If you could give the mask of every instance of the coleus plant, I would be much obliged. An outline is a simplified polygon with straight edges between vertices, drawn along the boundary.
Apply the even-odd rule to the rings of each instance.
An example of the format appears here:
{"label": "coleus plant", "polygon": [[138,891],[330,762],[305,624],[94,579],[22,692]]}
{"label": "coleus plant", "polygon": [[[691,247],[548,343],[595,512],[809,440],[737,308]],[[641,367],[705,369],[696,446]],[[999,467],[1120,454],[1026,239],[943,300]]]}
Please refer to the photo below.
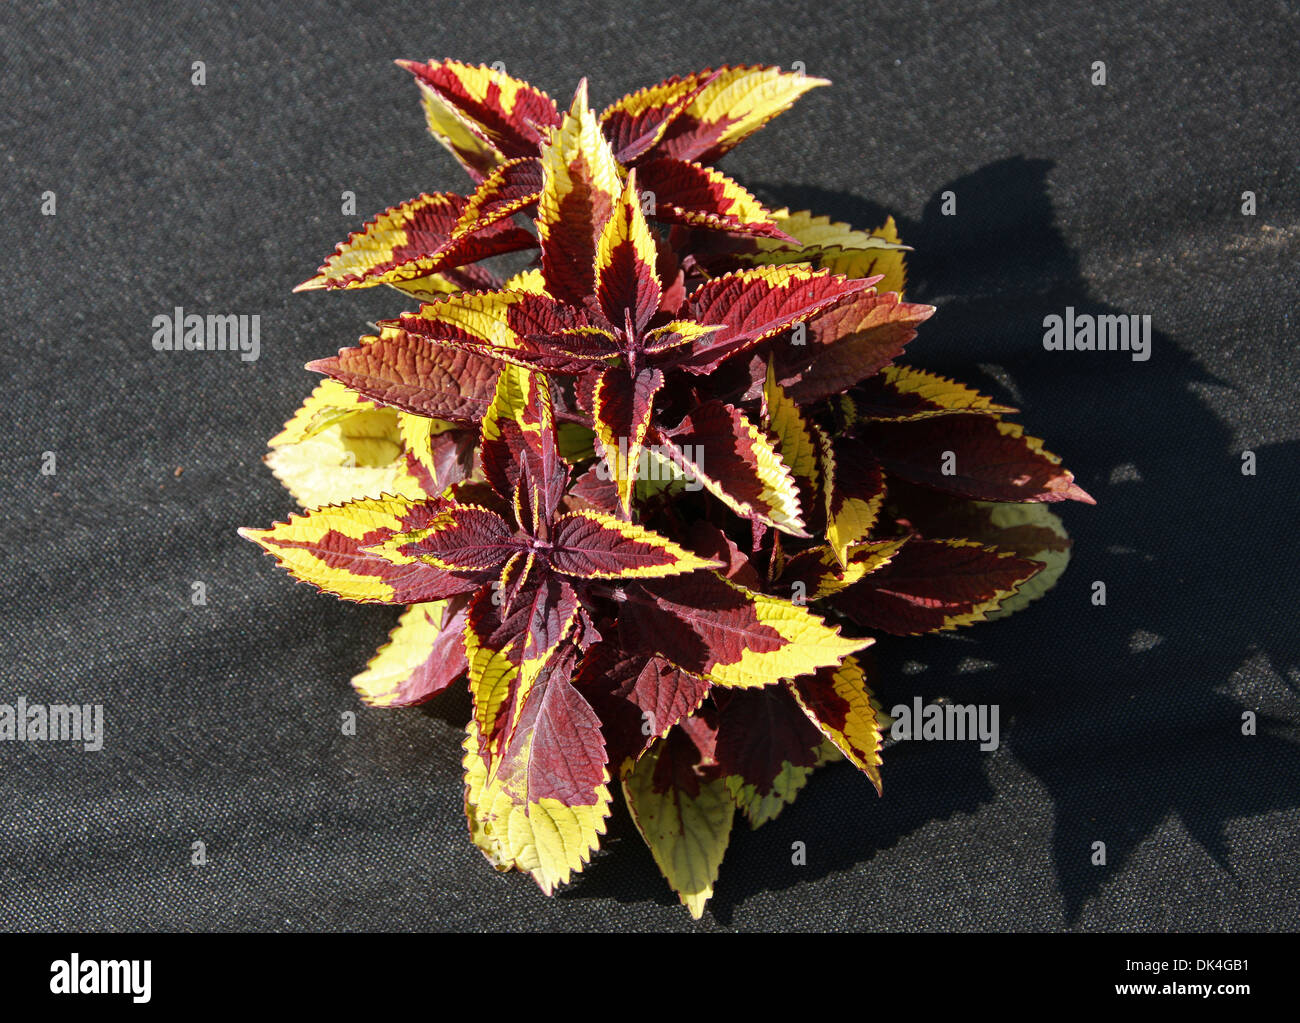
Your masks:
{"label": "coleus plant", "polygon": [[[385,211],[342,244],[303,289],[390,286],[422,302],[336,355],[308,364],[327,378],[271,442],[270,466],[308,510],[264,530],[243,530],[296,578],[344,599],[405,606],[388,642],[353,681],[364,702],[381,708],[418,705],[464,679],[473,698],[464,744],[465,807],[472,839],[497,868],[526,870],[548,894],[584,867],[605,831],[613,778],[664,876],[697,918],[711,894],[737,811],[755,827],[775,817],[825,761],[846,758],[879,789],[884,712],[872,692],[869,647],[880,634],[912,635],[954,628],[1010,612],[1043,592],[1063,569],[1070,543],[1047,503],[1090,499],[1051,453],[1006,417],[1015,411],[955,382],[895,362],[933,308],[903,301],[905,251],[891,222],[866,232],[810,214],[770,209],[709,164],[822,81],[768,67],[729,67],[675,78],[624,97],[596,116],[582,83],[565,113],[543,92],[494,68],[399,61],[419,82],[429,129],[471,175],[473,194],[430,193]],[[534,249],[532,265],[503,281],[484,261]]]}

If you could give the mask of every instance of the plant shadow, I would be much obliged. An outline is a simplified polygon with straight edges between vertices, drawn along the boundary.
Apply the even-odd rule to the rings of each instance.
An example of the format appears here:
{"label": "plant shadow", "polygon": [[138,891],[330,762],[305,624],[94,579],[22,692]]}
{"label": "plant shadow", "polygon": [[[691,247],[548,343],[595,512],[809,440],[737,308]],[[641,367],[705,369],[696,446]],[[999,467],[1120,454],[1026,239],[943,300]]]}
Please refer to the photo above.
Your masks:
{"label": "plant shadow", "polygon": [[[1258,475],[1244,476],[1232,432],[1195,393],[1198,385],[1222,386],[1174,338],[1153,329],[1151,360],[1137,363],[1125,352],[1046,352],[1042,345],[1044,316],[1066,311],[1097,314],[1159,312],[1116,309],[1093,295],[1057,225],[1047,184],[1051,162],[1017,157],[999,161],[936,189],[918,221],[898,219],[900,235],[909,246],[908,299],[940,306],[903,360],[971,384],[1022,410],[1017,420],[1060,455],[1099,504],[1058,508],[1074,541],[1073,560],[1055,591],[1012,618],[950,635],[878,643],[883,706],[923,699],[999,705],[1002,743],[1048,792],[1053,820],[1052,857],[1066,926],[1077,926],[1086,907],[1166,818],[1173,814],[1221,868],[1232,874],[1228,822],[1300,805],[1300,746],[1293,740],[1300,661],[1300,557],[1288,538],[1296,525],[1295,479],[1300,477],[1300,443],[1273,444],[1256,449]],[[846,764],[819,771],[794,805],[755,834],[738,824],[710,908],[718,923],[731,924],[736,909],[753,895],[853,869],[932,821],[978,811],[999,798],[976,743],[903,743],[885,750],[885,799]],[[760,183],[752,188],[770,206],[813,210],[861,228],[883,224],[888,211],[848,193]],[[572,890],[572,896],[662,901],[604,858]],[[1012,804],[990,826],[1011,837],[1030,826],[1005,819],[1033,810]],[[790,865],[792,841],[808,845],[807,866]],[[1258,734],[1243,735],[1243,713],[1256,713]],[[958,216],[941,213],[946,192],[956,195]],[[1097,580],[1106,583],[1106,606],[1091,603]],[[1105,865],[1094,865],[1093,842],[1105,842]],[[1277,685],[1251,683],[1262,673]]]}

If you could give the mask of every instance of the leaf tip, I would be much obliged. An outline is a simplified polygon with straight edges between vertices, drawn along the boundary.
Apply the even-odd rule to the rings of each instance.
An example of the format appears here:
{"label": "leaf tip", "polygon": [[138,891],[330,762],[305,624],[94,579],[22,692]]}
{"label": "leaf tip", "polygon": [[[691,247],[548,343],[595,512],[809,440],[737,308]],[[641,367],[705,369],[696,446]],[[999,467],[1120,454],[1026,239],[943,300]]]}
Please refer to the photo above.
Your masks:
{"label": "leaf tip", "polygon": [[1064,492],[1064,496],[1068,499],[1072,499],[1090,505],[1097,505],[1096,500],[1086,491],[1075,482],[1072,479],[1068,487]]}
{"label": "leaf tip", "polygon": [[574,94],[570,109],[570,114],[575,117],[579,116],[585,111],[589,109],[588,98],[588,81],[585,76],[580,79],[576,88]]}
{"label": "leaf tip", "polygon": [[251,527],[238,527],[237,532],[239,536],[257,544],[265,549],[269,549],[265,539],[271,534],[272,530],[263,529],[259,529]]}

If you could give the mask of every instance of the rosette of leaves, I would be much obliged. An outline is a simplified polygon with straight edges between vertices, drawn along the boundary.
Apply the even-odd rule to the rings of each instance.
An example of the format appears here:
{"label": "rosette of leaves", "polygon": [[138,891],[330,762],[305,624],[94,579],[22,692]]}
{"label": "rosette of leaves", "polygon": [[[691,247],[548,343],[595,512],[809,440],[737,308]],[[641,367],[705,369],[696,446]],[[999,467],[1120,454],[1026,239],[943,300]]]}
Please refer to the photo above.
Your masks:
{"label": "rosette of leaves", "polygon": [[[805,212],[769,211],[709,164],[821,80],[750,66],[671,78],[594,114],[583,83],[563,114],[543,92],[495,70],[448,61],[413,65],[431,130],[473,177],[473,195],[429,194],[387,211],[347,240],[304,288],[391,285],[426,302],[310,367],[328,377],[271,443],[270,466],[307,510],[265,530],[243,530],[296,578],[344,599],[404,607],[390,638],[353,682],[365,703],[383,708],[415,705],[464,680],[474,706],[464,741],[465,807],[472,839],[496,868],[528,871],[547,894],[584,867],[604,834],[614,779],[664,875],[695,917],[704,911],[737,813],[756,827],[776,816],[826,760],[846,758],[879,789],[884,712],[872,693],[869,647],[878,637],[952,629],[1010,612],[1048,589],[1068,559],[1069,541],[1048,503],[1089,499],[1052,453],[1007,417],[1015,411],[957,383],[896,362],[933,308],[904,301],[904,251],[891,222],[866,232]],[[503,281],[481,261],[522,249],[537,250],[533,266]]]}

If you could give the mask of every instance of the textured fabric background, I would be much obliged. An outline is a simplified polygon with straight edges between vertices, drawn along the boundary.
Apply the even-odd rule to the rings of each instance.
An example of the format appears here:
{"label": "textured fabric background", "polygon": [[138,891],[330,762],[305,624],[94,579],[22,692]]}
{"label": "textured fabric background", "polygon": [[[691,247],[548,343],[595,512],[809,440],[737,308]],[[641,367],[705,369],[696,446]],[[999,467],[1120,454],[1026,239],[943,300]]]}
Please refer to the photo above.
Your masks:
{"label": "textured fabric background", "polygon": [[[0,11],[0,165],[4,479],[1,702],[103,702],[105,749],[0,742],[0,927],[7,929],[1294,929],[1300,925],[1300,682],[1296,314],[1300,213],[1296,104],[1300,17],[1293,3],[1006,3],[555,3],[6,3]],[[495,874],[466,837],[457,739],[468,699],[448,697],[423,712],[363,710],[347,684],[396,620],[394,611],[347,605],[294,583],[234,530],[283,518],[293,503],[260,462],[265,443],[316,382],[301,364],[355,341],[367,322],[402,307],[396,293],[289,294],[361,219],[419,192],[465,188],[460,169],[426,136],[414,87],[393,57],[498,61],[565,100],[585,73],[597,106],[667,74],[722,62],[795,62],[832,80],[727,158],[723,167],[768,199],[870,226],[892,211],[915,252],[910,297],[940,306],[911,347],[910,362],[966,380],[1015,405],[1100,503],[1064,508],[1076,558],[1051,597],[1011,620],[943,638],[881,643],[885,707],[913,697],[1000,704],[1003,746],[992,754],[965,743],[905,743],[886,751],[884,799],[843,763],[820,772],[790,810],[760,831],[736,830],[710,913],[693,926],[623,815],[613,821],[603,854],[571,888],[548,900],[524,876]],[[1044,352],[1042,318],[1066,308],[1152,315],[1154,355]],[[262,357],[153,351],[151,318],[179,304],[191,312],[260,314]],[[340,714],[358,711],[358,735],[340,735]],[[341,191],[356,191],[358,216],[340,215]],[[1108,584],[1108,606],[1089,603],[1093,580]],[[1258,216],[1240,215],[1242,191],[1257,193]],[[206,582],[208,606],[190,605],[191,582]],[[1244,710],[1259,714],[1259,735],[1240,734]],[[57,192],[57,216],[39,215],[44,190]],[[790,865],[791,842],[807,843],[807,866]],[[956,192],[958,215],[939,215],[943,191]],[[206,61],[207,85],[191,85],[191,61]],[[190,866],[193,841],[206,842],[208,865]],[[1106,61],[1108,84],[1090,84],[1092,61]],[[1256,452],[1258,475],[1241,474],[1242,450]],[[1091,865],[1092,842],[1106,842],[1108,865]],[[57,451],[57,476],[38,472],[48,450]]]}

